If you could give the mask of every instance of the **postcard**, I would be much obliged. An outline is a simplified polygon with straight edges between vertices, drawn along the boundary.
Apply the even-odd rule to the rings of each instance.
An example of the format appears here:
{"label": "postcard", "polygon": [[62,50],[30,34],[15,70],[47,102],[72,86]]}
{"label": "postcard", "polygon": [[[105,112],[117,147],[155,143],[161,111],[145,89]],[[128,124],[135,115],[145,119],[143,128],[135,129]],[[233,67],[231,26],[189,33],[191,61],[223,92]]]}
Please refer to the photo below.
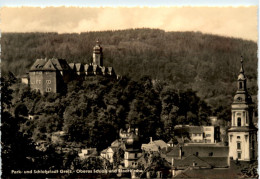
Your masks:
{"label": "postcard", "polygon": [[1,6],[1,164],[2,178],[249,178],[258,178],[258,142],[257,138],[258,126],[257,74],[258,8],[257,3],[242,3],[222,2],[211,4],[200,1],[189,3],[185,1],[177,3],[163,1],[154,5],[150,2],[112,2],[80,2],[57,4],[52,4],[48,2],[29,2],[21,4],[17,2],[7,2]]}

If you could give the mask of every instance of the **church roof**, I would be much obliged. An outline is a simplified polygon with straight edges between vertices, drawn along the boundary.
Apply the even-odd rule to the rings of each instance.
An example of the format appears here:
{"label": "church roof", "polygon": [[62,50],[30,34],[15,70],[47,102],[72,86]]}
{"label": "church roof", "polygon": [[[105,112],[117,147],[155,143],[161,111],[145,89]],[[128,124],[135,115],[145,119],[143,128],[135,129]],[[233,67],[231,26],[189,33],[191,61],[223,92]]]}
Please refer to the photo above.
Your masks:
{"label": "church roof", "polygon": [[248,127],[250,126],[241,126],[239,127],[232,127],[227,131],[232,132],[245,132],[254,131],[258,129],[253,126]]}

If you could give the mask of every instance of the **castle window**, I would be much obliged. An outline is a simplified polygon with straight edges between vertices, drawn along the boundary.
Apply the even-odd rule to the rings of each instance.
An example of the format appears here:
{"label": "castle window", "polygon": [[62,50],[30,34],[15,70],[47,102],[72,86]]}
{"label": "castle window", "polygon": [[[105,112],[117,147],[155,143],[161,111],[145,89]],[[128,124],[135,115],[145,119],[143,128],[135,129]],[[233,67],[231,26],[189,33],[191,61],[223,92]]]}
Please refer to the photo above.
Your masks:
{"label": "castle window", "polygon": [[241,126],[241,118],[239,116],[237,119],[237,126]]}
{"label": "castle window", "polygon": [[233,135],[230,135],[230,142],[232,142],[232,139]]}
{"label": "castle window", "polygon": [[36,80],[36,84],[41,84],[41,80]]}
{"label": "castle window", "polygon": [[51,88],[46,88],[46,92],[50,92],[51,90]]}
{"label": "castle window", "polygon": [[237,142],[237,149],[240,150],[241,148],[241,143],[239,142]]}
{"label": "castle window", "polygon": [[213,156],[213,152],[211,152],[210,151],[209,156]]}
{"label": "castle window", "polygon": [[46,80],[47,85],[48,84],[51,84],[51,80]]}
{"label": "castle window", "polygon": [[237,136],[237,139],[240,139],[240,136]]}
{"label": "castle window", "polygon": [[195,152],[197,153],[194,155],[198,156],[199,154],[199,152]]}

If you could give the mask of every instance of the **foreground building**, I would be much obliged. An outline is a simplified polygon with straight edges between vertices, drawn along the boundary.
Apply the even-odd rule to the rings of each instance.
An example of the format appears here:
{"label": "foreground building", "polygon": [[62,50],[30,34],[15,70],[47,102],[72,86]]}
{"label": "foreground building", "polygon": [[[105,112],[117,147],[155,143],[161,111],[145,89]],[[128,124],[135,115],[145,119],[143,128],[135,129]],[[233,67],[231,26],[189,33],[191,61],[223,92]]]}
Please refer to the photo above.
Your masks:
{"label": "foreground building", "polygon": [[220,127],[218,126],[201,126],[177,125],[179,126],[175,126],[174,131],[175,135],[183,137],[184,136],[186,136],[189,140],[190,143],[214,143],[219,142],[220,138]]}
{"label": "foreground building", "polygon": [[253,122],[252,122],[254,106],[251,97],[248,93],[246,84],[247,80],[244,71],[243,64],[243,60],[241,60],[241,67],[237,82],[237,89],[231,108],[232,116],[231,127],[228,131],[229,143],[229,156],[233,158],[234,160],[249,161],[253,160],[257,158],[257,130],[254,126]]}

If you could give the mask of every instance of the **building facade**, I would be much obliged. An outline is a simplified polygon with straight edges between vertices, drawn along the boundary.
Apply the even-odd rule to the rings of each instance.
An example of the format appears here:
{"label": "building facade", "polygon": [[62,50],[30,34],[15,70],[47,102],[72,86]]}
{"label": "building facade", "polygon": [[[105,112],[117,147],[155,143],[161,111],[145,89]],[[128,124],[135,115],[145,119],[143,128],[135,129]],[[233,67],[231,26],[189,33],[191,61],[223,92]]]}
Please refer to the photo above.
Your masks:
{"label": "building facade", "polygon": [[247,79],[244,73],[243,60],[241,60],[241,67],[240,72],[238,76],[237,83],[237,89],[231,108],[232,115],[231,126],[228,131],[229,143],[229,156],[235,160],[248,161],[256,159],[257,155],[257,130],[254,126],[252,120],[253,116],[254,106],[251,97],[248,93],[246,83]]}
{"label": "building facade", "polygon": [[178,135],[182,137],[186,135],[188,135],[191,143],[214,143],[219,142],[219,126],[192,126],[186,125],[184,126],[175,126],[174,131],[176,135]]}

